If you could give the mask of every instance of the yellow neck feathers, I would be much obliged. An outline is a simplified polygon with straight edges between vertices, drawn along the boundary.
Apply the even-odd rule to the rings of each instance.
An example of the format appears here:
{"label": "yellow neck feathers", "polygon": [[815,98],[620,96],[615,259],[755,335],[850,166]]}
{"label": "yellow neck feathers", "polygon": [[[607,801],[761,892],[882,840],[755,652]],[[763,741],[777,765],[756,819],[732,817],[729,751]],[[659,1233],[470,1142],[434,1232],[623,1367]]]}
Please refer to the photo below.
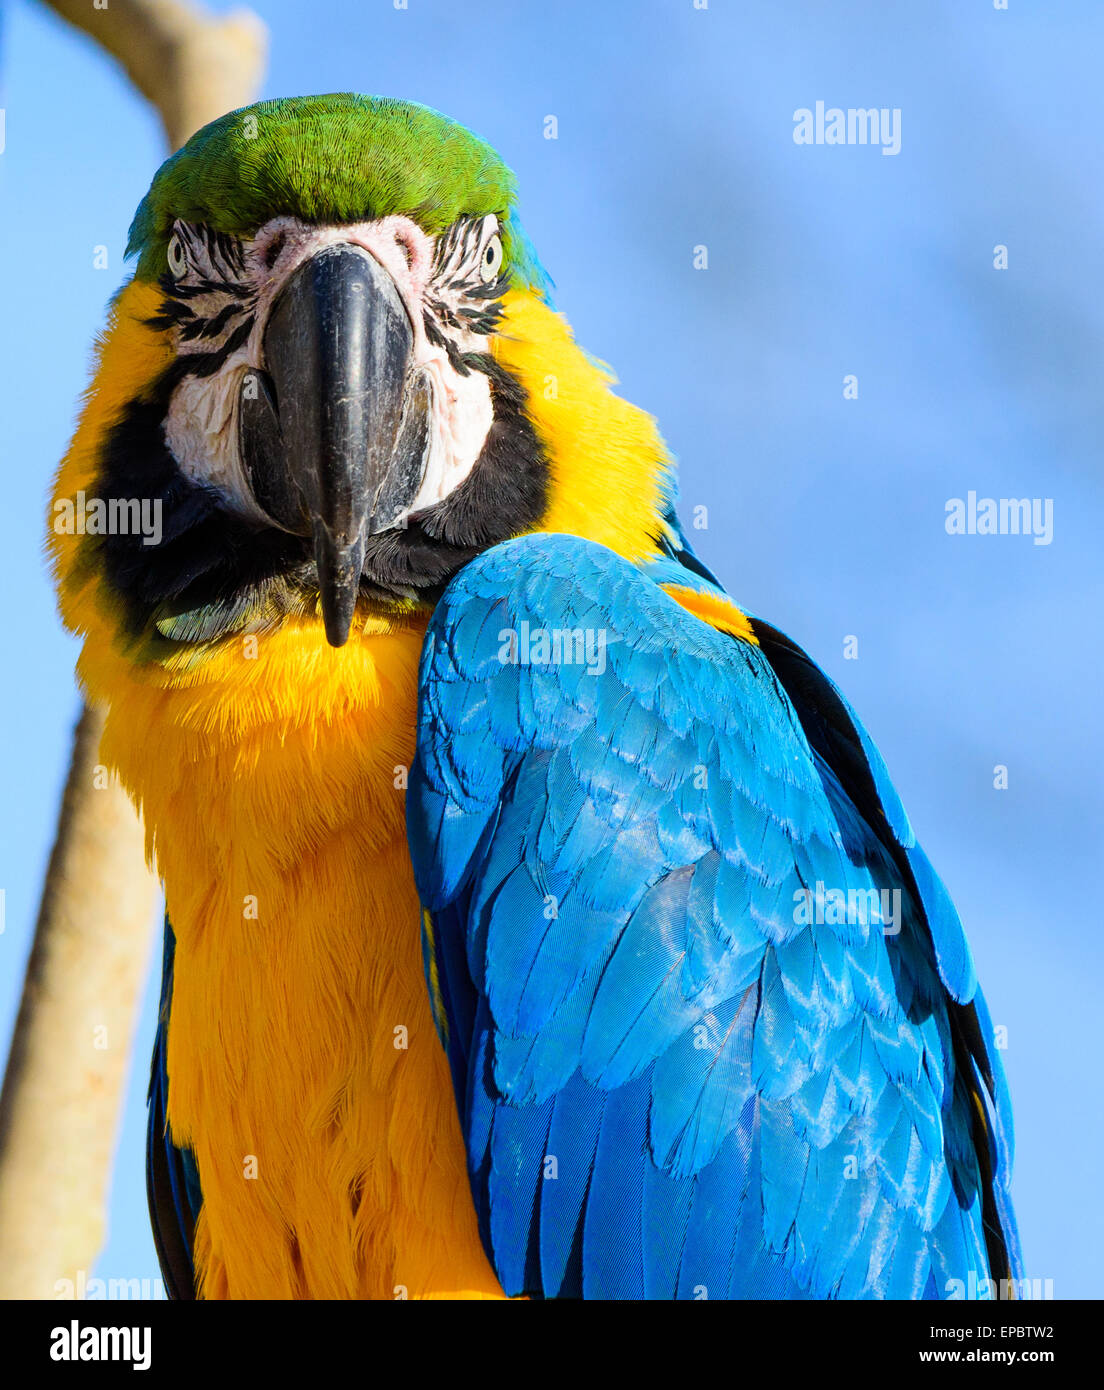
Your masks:
{"label": "yellow neck feathers", "polygon": [[170,690],[135,685],[111,709],[103,755],[141,796],[178,942],[168,1048],[169,1124],[175,1141],[194,1150],[205,1195],[195,1250],[202,1291],[209,1297],[373,1297],[494,1296],[500,1293],[479,1244],[447,1066],[435,1034],[422,972],[418,903],[407,855],[403,788],[413,751],[417,664],[424,628],[414,621],[366,632],[334,652],[313,621],[223,647],[217,676],[208,662],[198,683]]}
{"label": "yellow neck feathers", "polygon": [[635,562],[655,553],[663,504],[663,476],[671,461],[652,416],[611,393],[615,377],[584,354],[575,343],[566,320],[531,295],[514,293],[505,296],[505,319],[494,342],[494,357],[527,388],[529,415],[549,455],[551,472],[550,502],[542,530],[571,534],[598,542]]}

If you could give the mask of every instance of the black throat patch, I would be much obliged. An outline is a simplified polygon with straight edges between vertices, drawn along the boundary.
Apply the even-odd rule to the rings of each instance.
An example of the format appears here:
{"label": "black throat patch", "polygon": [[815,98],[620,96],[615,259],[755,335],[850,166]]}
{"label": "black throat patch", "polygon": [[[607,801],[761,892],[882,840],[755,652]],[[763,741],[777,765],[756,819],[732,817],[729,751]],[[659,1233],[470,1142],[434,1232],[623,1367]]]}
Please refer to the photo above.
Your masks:
{"label": "black throat patch", "polygon": [[[173,391],[185,375],[210,375],[224,361],[224,346],[211,354],[188,354],[177,359],[144,396],[131,402],[105,441],[96,494],[106,502],[150,504],[160,517],[161,542],[149,546],[141,534],[86,535],[81,563],[100,568],[122,608],[124,634],[133,641],[179,645],[211,641],[234,632],[271,628],[289,614],[315,612],[318,582],[308,540],[257,524],[230,511],[217,491],[185,476],[165,443],[164,425]],[[406,527],[370,538],[360,585],[361,600],[383,610],[433,605],[451,576],[484,548],[537,527],[546,510],[549,476],[545,453],[527,414],[525,388],[487,355],[467,355],[465,368],[485,373],[491,384],[493,421],[479,457],[467,478],[447,498],[412,517]]]}

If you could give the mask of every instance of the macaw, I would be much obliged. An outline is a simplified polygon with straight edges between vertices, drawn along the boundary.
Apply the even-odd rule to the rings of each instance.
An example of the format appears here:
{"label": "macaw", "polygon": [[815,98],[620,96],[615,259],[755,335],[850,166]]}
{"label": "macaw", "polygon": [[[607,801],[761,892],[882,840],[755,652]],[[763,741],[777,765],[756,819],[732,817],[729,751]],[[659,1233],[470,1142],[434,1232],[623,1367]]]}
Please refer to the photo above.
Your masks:
{"label": "macaw", "polygon": [[107,713],[101,754],[139,805],[166,897],[163,986],[149,1097],[148,1188],[156,1244],[170,1294],[182,1298],[989,1298],[1021,1274],[1009,1188],[1012,1142],[1007,1086],[959,916],[916,839],[878,751],[840,692],[793,640],[737,606],[691,549],[676,516],[676,469],[651,417],[613,393],[611,372],[577,346],[517,216],[514,177],[489,145],[432,109],[395,100],[343,94],[262,102],[206,125],[160,168],[130,228],[136,272],[114,299],[80,420],[57,480],[49,530],[63,619],[83,640],[78,677]]}

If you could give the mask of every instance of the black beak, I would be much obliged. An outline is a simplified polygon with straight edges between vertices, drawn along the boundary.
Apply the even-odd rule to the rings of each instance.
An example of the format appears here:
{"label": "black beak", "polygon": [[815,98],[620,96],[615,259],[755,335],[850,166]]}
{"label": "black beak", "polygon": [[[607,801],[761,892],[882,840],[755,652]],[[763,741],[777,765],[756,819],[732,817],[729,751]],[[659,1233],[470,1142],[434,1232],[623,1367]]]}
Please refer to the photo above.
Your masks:
{"label": "black beak", "polygon": [[281,528],[312,538],[326,633],[330,644],[340,647],[347,640],[357,600],[367,538],[394,523],[413,501],[424,473],[430,404],[428,380],[411,372],[414,336],[409,316],[392,278],[370,254],[350,243],[326,247],[294,270],[272,307],[262,340],[267,372],[247,374],[241,390],[239,424],[242,457],[258,504]]}

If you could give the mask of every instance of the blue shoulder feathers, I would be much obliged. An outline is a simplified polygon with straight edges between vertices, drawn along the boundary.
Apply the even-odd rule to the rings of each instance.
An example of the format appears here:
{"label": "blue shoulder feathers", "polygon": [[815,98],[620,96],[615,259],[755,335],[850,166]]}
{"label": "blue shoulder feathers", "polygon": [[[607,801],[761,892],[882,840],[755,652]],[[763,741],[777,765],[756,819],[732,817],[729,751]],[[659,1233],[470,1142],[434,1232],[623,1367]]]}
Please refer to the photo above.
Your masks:
{"label": "blue shoulder feathers", "polygon": [[1004,1081],[958,915],[915,839],[878,752],[838,692],[802,651],[766,624],[754,623],[757,644],[718,633],[669,598],[656,581],[711,587],[672,561],[643,569],[579,538],[546,534],[506,543],[479,556],[453,580],[432,617],[422,661],[417,755],[408,792],[408,827],[442,1039],[449,1055],[484,1245],[507,1293],[552,1297],[947,1297],[955,1281],[985,1297],[993,1280],[1019,1275],[1017,1242],[1007,1194],[1011,1140]]}

